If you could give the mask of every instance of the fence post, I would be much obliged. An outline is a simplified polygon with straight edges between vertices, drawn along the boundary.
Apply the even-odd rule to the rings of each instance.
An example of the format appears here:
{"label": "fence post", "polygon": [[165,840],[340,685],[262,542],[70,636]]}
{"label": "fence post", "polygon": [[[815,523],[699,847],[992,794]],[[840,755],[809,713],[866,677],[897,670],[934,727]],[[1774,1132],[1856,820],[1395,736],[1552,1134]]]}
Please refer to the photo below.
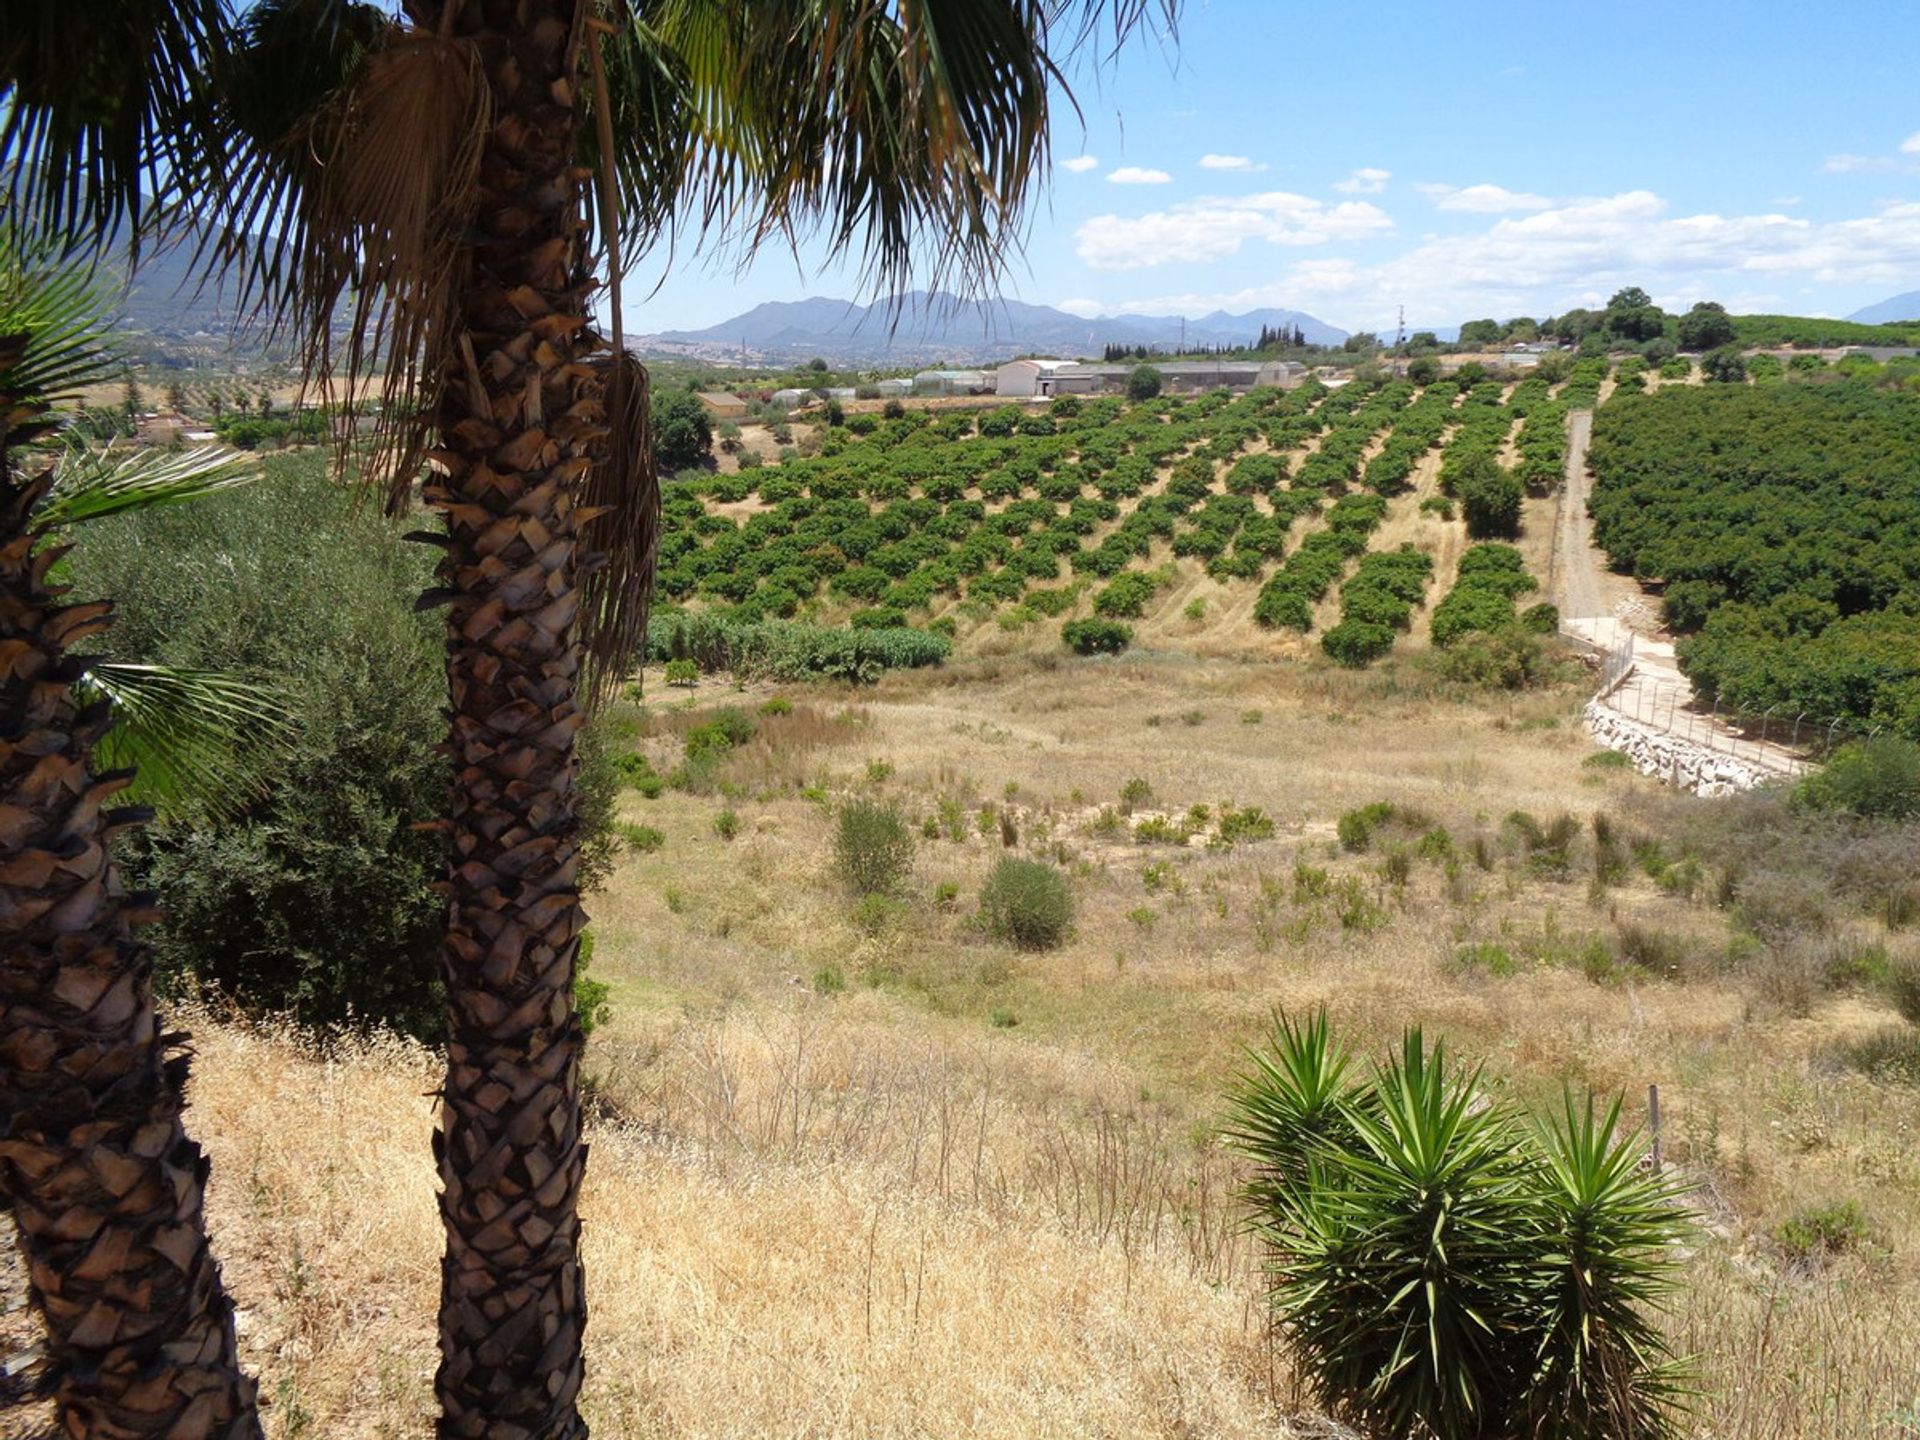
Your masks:
{"label": "fence post", "polygon": [[1648,1089],[1649,1130],[1651,1146],[1651,1162],[1654,1175],[1662,1173],[1663,1163],[1661,1133],[1661,1117],[1658,1084],[1650,1084]]}

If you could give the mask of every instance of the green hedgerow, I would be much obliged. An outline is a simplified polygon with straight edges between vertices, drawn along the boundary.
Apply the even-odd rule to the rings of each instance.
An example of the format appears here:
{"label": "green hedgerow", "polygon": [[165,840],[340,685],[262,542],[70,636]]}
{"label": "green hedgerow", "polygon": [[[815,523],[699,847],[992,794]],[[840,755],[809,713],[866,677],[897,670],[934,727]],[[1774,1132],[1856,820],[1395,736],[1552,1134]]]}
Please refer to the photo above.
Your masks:
{"label": "green hedgerow", "polygon": [[1065,875],[1045,863],[1008,856],[997,861],[982,892],[979,917],[988,934],[1022,949],[1039,950],[1057,948],[1071,931],[1075,904]]}

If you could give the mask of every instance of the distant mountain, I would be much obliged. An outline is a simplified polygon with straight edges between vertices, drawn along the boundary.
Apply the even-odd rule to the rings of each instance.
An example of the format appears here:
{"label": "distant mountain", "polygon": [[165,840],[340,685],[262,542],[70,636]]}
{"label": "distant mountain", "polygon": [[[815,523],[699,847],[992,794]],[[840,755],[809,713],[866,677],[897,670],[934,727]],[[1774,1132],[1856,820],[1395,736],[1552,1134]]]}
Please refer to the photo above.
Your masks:
{"label": "distant mountain", "polygon": [[913,292],[896,311],[883,300],[870,305],[818,297],[792,302],[768,302],[705,329],[669,331],[635,341],[644,350],[763,362],[820,356],[834,361],[912,364],[936,360],[991,362],[1028,354],[1099,356],[1106,345],[1195,346],[1252,345],[1263,326],[1299,326],[1310,343],[1339,344],[1347,334],[1303,312],[1264,308],[1236,316],[1220,310],[1198,318],[1129,315],[1085,318],[1051,307],[1007,299],[968,302],[940,292]]}
{"label": "distant mountain", "polygon": [[1846,317],[1850,321],[1867,324],[1886,324],[1906,322],[1920,322],[1920,290],[1903,293],[1864,308]]}

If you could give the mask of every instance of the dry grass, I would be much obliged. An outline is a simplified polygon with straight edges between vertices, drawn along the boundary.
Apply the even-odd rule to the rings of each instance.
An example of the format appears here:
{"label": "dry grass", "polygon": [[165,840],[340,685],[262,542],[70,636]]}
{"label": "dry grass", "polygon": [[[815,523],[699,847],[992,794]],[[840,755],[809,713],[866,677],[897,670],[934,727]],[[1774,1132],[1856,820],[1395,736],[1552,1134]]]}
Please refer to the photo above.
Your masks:
{"label": "dry grass", "polygon": [[[1799,1005],[1769,1001],[1748,959],[1727,963],[1728,915],[1632,879],[1594,887],[1586,816],[1605,808],[1636,828],[1679,823],[1637,776],[1584,770],[1573,695],[1462,699],[1395,665],[1365,673],[1167,657],[1075,664],[1012,656],[889,679],[854,705],[816,692],[727,762],[712,794],[625,799],[626,814],[666,831],[663,850],[629,858],[590,909],[614,1015],[589,1048],[597,1107],[585,1213],[592,1306],[587,1414],[600,1434],[623,1436],[1285,1436],[1301,1400],[1261,1312],[1258,1256],[1237,1223],[1232,1160],[1212,1137],[1220,1087],[1276,1009],[1327,1004],[1354,1033],[1381,1044],[1415,1021],[1444,1032],[1521,1098],[1548,1100],[1565,1079],[1639,1096],[1660,1084],[1667,1155],[1697,1187],[1702,1216],[1676,1332],[1701,1358],[1700,1437],[1910,1437],[1920,1419],[1920,1102],[1833,1062],[1835,1042],[1887,1026],[1892,1013],[1868,991],[1816,985]],[[214,1153],[213,1223],[278,1436],[415,1437],[429,1425],[438,1234],[428,1147],[432,1058],[389,1040],[314,1050],[283,1033],[202,1019],[191,1123]],[[939,837],[921,840],[908,901],[876,934],[857,926],[830,865],[831,803],[852,793],[890,799]],[[969,923],[982,878],[1002,849],[1000,813],[1014,817],[1020,852],[1056,858],[1076,877],[1078,931],[1061,950],[1026,956],[987,943]],[[1156,813],[1233,801],[1276,817],[1276,838],[1223,851],[1133,843],[1092,827],[1130,777],[1149,781]],[[1332,840],[1340,812],[1379,799],[1417,808],[1452,833],[1460,863],[1414,859],[1396,884],[1385,857],[1412,829],[1354,856]],[[1789,1264],[1770,1236],[1808,1206],[1852,1200],[1868,1215],[1870,1245],[1821,1269]],[[1513,808],[1582,822],[1569,878],[1531,874],[1502,818]],[[1688,959],[1685,984],[1616,964],[1623,927],[1669,938]],[[690,723],[675,694],[647,723],[663,764]],[[1459,962],[1465,942],[1503,947],[1513,973]],[[709,823],[724,802],[746,825],[730,844]],[[703,686],[697,707],[764,699]],[[1899,947],[1851,911],[1842,928]]]}

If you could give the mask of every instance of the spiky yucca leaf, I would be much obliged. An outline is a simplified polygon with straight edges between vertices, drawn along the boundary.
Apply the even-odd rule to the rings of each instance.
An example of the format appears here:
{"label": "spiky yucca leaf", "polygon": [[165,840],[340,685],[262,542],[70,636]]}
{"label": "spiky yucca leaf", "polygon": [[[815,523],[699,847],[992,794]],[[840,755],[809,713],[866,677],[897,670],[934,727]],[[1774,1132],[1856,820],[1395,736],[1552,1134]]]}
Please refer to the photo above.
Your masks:
{"label": "spiky yucca leaf", "polygon": [[1689,1222],[1675,1186],[1645,1170],[1638,1132],[1621,1130],[1622,1101],[1616,1097],[1602,1115],[1590,1094],[1582,1107],[1568,1089],[1558,1123],[1540,1128],[1542,1163],[1534,1172],[1542,1201],[1547,1247],[1541,1258],[1543,1310],[1529,1405],[1529,1433],[1544,1440],[1657,1440],[1674,1432],[1676,1407],[1686,1398],[1682,1370],[1656,1320],[1663,1301],[1678,1282],[1674,1243]]}
{"label": "spiky yucca leaf", "polygon": [[1395,1435],[1429,1433],[1443,1440],[1465,1440],[1488,1431],[1513,1410],[1523,1369],[1518,1362],[1533,1283],[1528,1237],[1537,1227],[1512,1113],[1478,1093],[1478,1074],[1451,1073],[1442,1043],[1428,1050],[1417,1027],[1407,1032],[1398,1059],[1374,1075],[1375,1110],[1350,1112],[1357,1145],[1286,1202],[1308,1222],[1301,1229],[1314,1242],[1296,1255],[1275,1289],[1278,1309],[1304,1353],[1323,1400],[1364,1427]]}
{"label": "spiky yucca leaf", "polygon": [[262,472],[257,458],[244,452],[213,446],[172,452],[151,447],[119,453],[80,448],[70,449],[57,459],[53,490],[32,519],[38,531],[90,521],[129,510],[188,501],[253,482]]}
{"label": "spiky yucca leaf", "polygon": [[273,765],[293,741],[294,725],[285,696],[276,687],[217,671],[156,665],[97,662],[78,685],[83,701],[99,698],[112,704],[115,723],[95,751],[101,771],[134,770],[136,778],[123,794],[132,801],[175,816],[215,818],[237,811],[264,792]]}
{"label": "spiky yucca leaf", "polygon": [[1226,1138],[1255,1164],[1256,1176],[1247,1189],[1256,1205],[1262,1196],[1304,1182],[1309,1161],[1322,1157],[1326,1145],[1346,1146],[1354,1137],[1349,1112],[1363,1102],[1361,1088],[1348,1078],[1352,1056],[1332,1032],[1324,1007],[1300,1022],[1279,1015],[1267,1047],[1247,1053],[1253,1067],[1240,1075],[1229,1093]]}

